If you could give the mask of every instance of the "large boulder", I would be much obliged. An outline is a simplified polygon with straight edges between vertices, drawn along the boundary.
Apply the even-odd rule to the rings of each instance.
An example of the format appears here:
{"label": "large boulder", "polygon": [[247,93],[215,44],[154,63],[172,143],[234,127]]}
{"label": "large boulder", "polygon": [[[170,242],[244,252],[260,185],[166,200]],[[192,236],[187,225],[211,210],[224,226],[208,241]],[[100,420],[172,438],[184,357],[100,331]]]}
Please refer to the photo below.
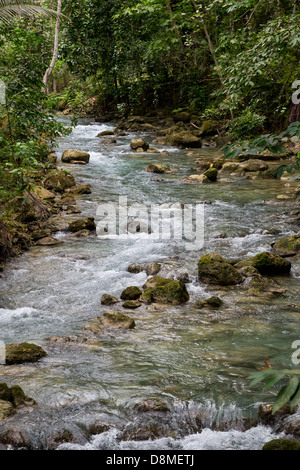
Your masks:
{"label": "large boulder", "polygon": [[199,131],[199,135],[202,137],[206,136],[210,136],[214,135],[218,133],[218,129],[219,125],[217,121],[211,120],[206,120],[208,121],[204,121]]}
{"label": "large boulder", "polygon": [[267,252],[262,252],[253,257],[239,262],[234,265],[235,269],[239,269],[245,266],[252,266],[258,270],[261,275],[270,275],[268,276],[277,275],[288,274],[291,269],[291,262],[280,256]]}
{"label": "large boulder", "polygon": [[67,189],[71,188],[76,185],[75,178],[71,175],[63,171],[57,171],[57,172],[49,174],[45,179],[43,184],[44,186],[47,190],[56,192],[61,193],[65,192]]}
{"label": "large boulder", "polygon": [[22,343],[14,344],[10,344],[6,345],[6,364],[8,365],[24,363],[29,362],[36,362],[40,359],[46,356],[47,354],[39,345],[24,342]]}
{"label": "large boulder", "polygon": [[171,134],[166,136],[165,139],[165,143],[172,146],[175,146],[187,148],[201,148],[202,146],[202,142],[200,138],[187,131],[183,131],[174,133]]}
{"label": "large boulder", "polygon": [[238,270],[236,269],[219,254],[214,253],[212,254],[208,254],[201,257],[198,263],[198,275],[200,280],[205,283],[218,285],[222,285],[226,286],[239,284],[242,280],[242,277]]}
{"label": "large boulder", "polygon": [[81,162],[88,163],[90,158],[90,154],[86,152],[78,150],[72,149],[68,149],[63,152],[62,157],[62,162],[67,163],[77,162]]}
{"label": "large boulder", "polygon": [[94,218],[88,217],[88,218],[77,220],[74,221],[69,224],[68,230],[74,233],[78,232],[82,230],[87,230],[92,231],[96,230],[96,225],[94,221]]}
{"label": "large boulder", "polygon": [[285,237],[277,241],[273,246],[273,252],[278,255],[282,257],[294,256],[300,253],[300,235],[295,235],[293,236]]}
{"label": "large boulder", "polygon": [[148,299],[152,302],[166,304],[181,304],[187,302],[189,299],[189,295],[185,285],[183,282],[173,280],[164,278],[159,276],[155,276],[148,279],[146,283],[143,285],[144,293],[140,300]]}

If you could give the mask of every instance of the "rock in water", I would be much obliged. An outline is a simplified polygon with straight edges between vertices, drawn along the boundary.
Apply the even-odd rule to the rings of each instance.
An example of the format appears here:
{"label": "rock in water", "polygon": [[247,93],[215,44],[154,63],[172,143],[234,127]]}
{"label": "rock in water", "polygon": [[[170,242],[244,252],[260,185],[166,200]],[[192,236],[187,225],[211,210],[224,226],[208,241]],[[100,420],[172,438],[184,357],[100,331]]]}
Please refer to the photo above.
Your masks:
{"label": "rock in water", "polygon": [[252,266],[258,270],[261,275],[277,275],[288,274],[291,269],[291,262],[280,256],[267,252],[262,252],[251,258],[241,261],[234,265],[237,270],[245,266]]}
{"label": "rock in water", "polygon": [[101,300],[101,304],[104,305],[112,305],[119,302],[118,301],[115,297],[114,297],[108,294],[103,294]]}
{"label": "rock in water", "polygon": [[41,347],[37,345],[24,342],[25,343],[11,344],[6,345],[6,364],[8,365],[24,363],[29,362],[36,362],[40,359],[46,356],[47,354]]}
{"label": "rock in water", "polygon": [[68,228],[72,233],[78,232],[81,230],[88,230],[92,231],[96,230],[96,225],[94,221],[94,218],[88,217],[89,218],[77,220],[70,223]]}
{"label": "rock in water", "polygon": [[130,146],[132,150],[136,150],[140,148],[144,150],[145,151],[149,149],[149,144],[144,141],[144,139],[140,138],[138,139],[132,139],[130,145]]}
{"label": "rock in water", "polygon": [[273,245],[273,249],[274,253],[282,257],[290,256],[294,256],[300,253],[300,235],[293,235],[295,236],[291,236],[283,238],[279,240]]}
{"label": "rock in water", "polygon": [[161,276],[155,276],[148,279],[142,288],[145,290],[141,299],[144,303],[150,303],[149,301],[160,303],[165,304],[181,304],[187,302],[189,299],[189,295],[185,285],[183,282],[173,280],[160,277]]}
{"label": "rock in water", "polygon": [[221,256],[215,253],[213,254],[208,254],[199,259],[198,266],[198,271],[199,279],[204,282],[209,284],[222,285],[226,286],[238,284],[242,281],[242,277],[238,270],[236,269]]}
{"label": "rock in water", "polygon": [[90,154],[89,153],[78,150],[72,149],[68,149],[63,152],[62,157],[62,162],[66,163],[77,162],[81,162],[88,163],[90,158]]}
{"label": "rock in water", "polygon": [[142,293],[142,291],[136,286],[129,286],[122,292],[120,298],[123,300],[135,300],[139,299],[139,298]]}

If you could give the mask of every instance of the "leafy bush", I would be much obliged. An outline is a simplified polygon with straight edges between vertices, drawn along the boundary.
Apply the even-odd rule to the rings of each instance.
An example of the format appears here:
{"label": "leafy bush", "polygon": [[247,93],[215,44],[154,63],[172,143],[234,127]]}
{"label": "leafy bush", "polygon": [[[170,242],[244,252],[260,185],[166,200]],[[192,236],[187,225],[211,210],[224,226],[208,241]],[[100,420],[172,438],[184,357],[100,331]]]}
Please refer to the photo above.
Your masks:
{"label": "leafy bush", "polygon": [[245,138],[249,138],[257,135],[262,132],[263,127],[266,117],[253,112],[249,108],[243,112],[239,116],[235,118],[230,122],[228,126],[228,130],[231,135],[234,139]]}

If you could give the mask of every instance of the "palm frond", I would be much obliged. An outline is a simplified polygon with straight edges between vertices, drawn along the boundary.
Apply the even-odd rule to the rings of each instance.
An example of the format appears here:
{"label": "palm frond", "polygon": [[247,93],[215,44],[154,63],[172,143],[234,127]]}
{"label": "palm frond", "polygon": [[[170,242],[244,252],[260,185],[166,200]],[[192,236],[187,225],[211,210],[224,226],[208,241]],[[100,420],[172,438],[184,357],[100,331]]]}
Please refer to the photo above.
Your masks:
{"label": "palm frond", "polygon": [[48,8],[42,7],[37,1],[15,0],[0,0],[0,21],[8,25],[12,23],[13,19],[17,16],[23,16],[32,17],[37,15],[41,15],[47,17],[57,17],[57,11]]}

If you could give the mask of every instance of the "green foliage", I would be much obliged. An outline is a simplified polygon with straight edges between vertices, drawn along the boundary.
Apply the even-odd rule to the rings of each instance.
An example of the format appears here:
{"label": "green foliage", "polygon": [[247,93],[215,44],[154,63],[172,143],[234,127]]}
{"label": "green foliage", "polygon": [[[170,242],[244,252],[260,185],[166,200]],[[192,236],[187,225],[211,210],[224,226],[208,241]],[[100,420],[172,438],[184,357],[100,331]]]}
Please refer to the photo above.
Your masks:
{"label": "green foliage", "polygon": [[263,128],[263,125],[266,119],[266,117],[253,112],[249,109],[246,109],[237,117],[231,120],[228,126],[228,130],[230,134],[234,139],[245,138],[249,138],[255,136],[261,132]]}
{"label": "green foliage", "polygon": [[290,124],[286,130],[279,134],[266,134],[254,139],[248,141],[238,142],[234,142],[233,144],[222,147],[221,151],[223,151],[225,158],[234,158],[240,155],[252,155],[259,156],[263,151],[267,150],[275,154],[286,153],[287,151],[284,145],[292,139],[296,137],[299,138],[300,136],[300,122],[296,122],[291,124]]}
{"label": "green foliage", "polygon": [[272,414],[274,414],[284,406],[289,405],[292,410],[300,404],[300,369],[292,370],[285,369],[279,370],[272,369],[268,363],[267,367],[252,374],[249,378],[251,380],[250,387],[265,381],[263,391],[267,390],[285,378],[286,384],[281,387],[275,399],[272,409]]}

